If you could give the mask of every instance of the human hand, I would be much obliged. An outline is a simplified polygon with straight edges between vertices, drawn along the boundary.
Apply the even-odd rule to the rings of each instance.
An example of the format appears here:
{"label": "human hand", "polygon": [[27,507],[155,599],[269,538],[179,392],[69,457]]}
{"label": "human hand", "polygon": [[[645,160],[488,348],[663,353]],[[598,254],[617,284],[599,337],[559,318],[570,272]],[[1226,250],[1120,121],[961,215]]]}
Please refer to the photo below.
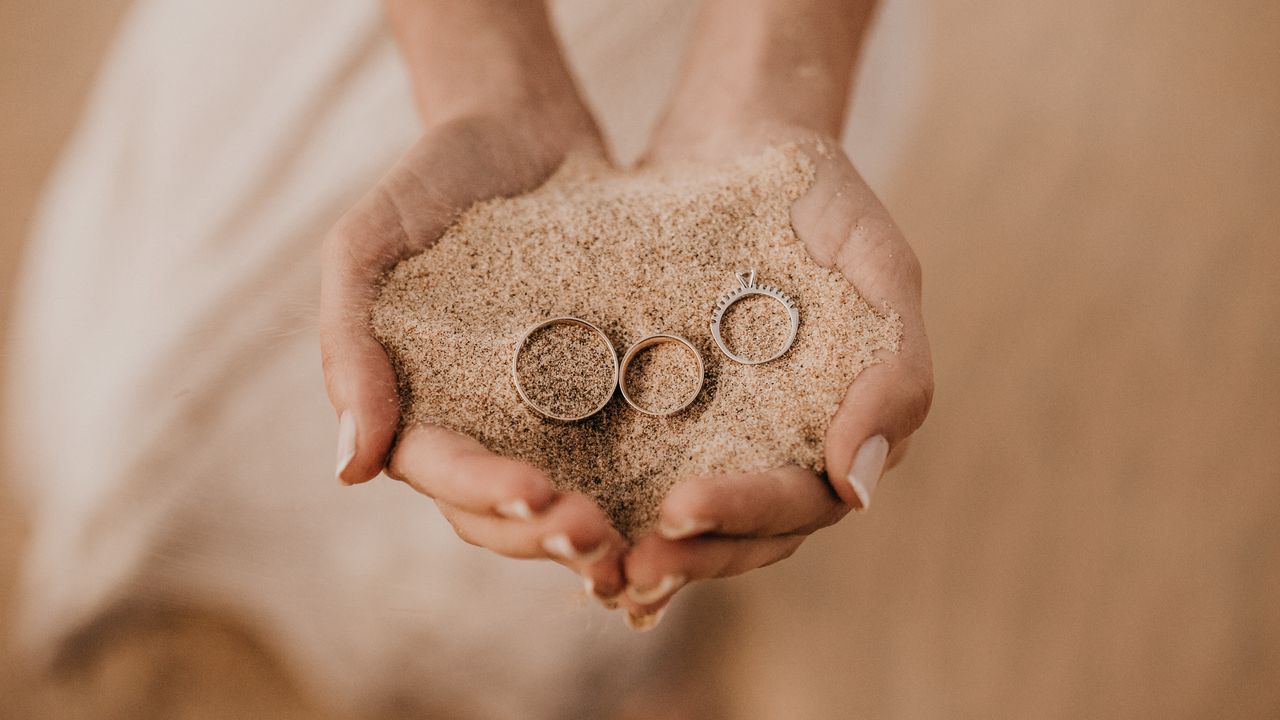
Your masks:
{"label": "human hand", "polygon": [[661,505],[656,532],[639,538],[625,560],[628,606],[634,622],[644,625],[683,585],[696,580],[736,575],[788,558],[810,533],[837,522],[851,510],[866,510],[883,470],[901,459],[908,437],[922,422],[930,405],[932,386],[930,354],[921,312],[921,276],[919,262],[888,214],[835,143],[804,129],[771,126],[735,136],[721,128],[714,143],[692,148],[665,146],[650,153],[648,162],[660,163],[673,158],[717,161],[757,152],[769,145],[794,143],[816,166],[815,184],[792,207],[792,225],[816,262],[837,269],[873,307],[897,313],[903,324],[900,351],[879,356],[880,362],[864,370],[852,383],[826,431],[824,455],[829,480],[794,466],[756,473],[738,473],[690,478],[677,483]]}
{"label": "human hand", "polygon": [[826,479],[795,466],[766,472],[689,478],[675,485],[661,506],[656,531],[638,539],[624,561],[628,586],[625,603],[633,625],[651,626],[676,592],[692,581],[740,574],[790,557],[810,533],[837,522],[851,510],[866,510],[884,470],[900,460],[909,437],[928,414],[933,388],[931,358],[922,317],[920,264],[899,229],[837,144],[856,47],[873,3],[754,0],[747,7],[725,0],[710,0],[704,8],[684,76],[643,162],[725,162],[778,145],[793,144],[813,162],[816,182],[792,207],[792,226],[815,261],[839,271],[873,307],[895,312],[903,323],[900,349],[858,374],[832,419],[825,438]]}
{"label": "human hand", "polygon": [[[586,495],[557,493],[544,473],[530,465],[493,454],[472,438],[437,427],[405,427],[397,441],[400,408],[394,368],[370,328],[370,311],[384,273],[401,260],[424,251],[440,237],[457,215],[478,201],[530,191],[552,174],[569,153],[604,153],[598,131],[561,64],[541,4],[471,3],[402,3],[390,8],[408,60],[426,130],[421,138],[330,232],[324,242],[320,320],[322,353],[328,394],[339,416],[338,478],[346,484],[364,483],[383,471],[433,499],[463,540],[511,557],[554,559],[582,574],[599,595],[610,596],[622,591],[620,559],[626,543],[599,508]],[[481,36],[485,43],[470,43],[465,38]],[[482,56],[466,57],[475,48]]]}

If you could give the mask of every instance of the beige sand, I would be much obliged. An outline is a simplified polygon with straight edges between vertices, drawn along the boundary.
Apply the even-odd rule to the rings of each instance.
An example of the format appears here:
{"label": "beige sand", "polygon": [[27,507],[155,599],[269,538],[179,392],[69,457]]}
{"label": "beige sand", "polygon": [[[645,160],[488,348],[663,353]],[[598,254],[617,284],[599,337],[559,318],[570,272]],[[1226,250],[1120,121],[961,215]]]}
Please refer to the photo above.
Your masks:
{"label": "beige sand", "polygon": [[[374,308],[373,325],[399,372],[405,422],[436,422],[476,437],[493,450],[546,468],[558,486],[592,494],[622,531],[632,536],[652,525],[658,503],[677,479],[702,473],[763,470],[789,464],[823,470],[823,441],[829,420],[856,374],[872,362],[875,350],[896,348],[899,331],[896,316],[871,308],[841,276],[813,262],[790,226],[789,207],[812,182],[812,167],[805,157],[783,148],[724,167],[695,166],[628,172],[613,169],[594,158],[574,158],[540,189],[520,197],[486,202],[469,209],[433,248],[394,267]],[[541,320],[564,315],[580,317],[603,328],[622,354],[631,343],[651,334],[671,331],[697,345],[706,363],[706,384],[692,407],[666,418],[643,415],[626,406],[619,394],[595,417],[570,425],[543,420],[520,402],[509,372],[512,351],[523,330]],[[734,271],[756,268],[759,281],[777,285],[798,301],[802,324],[793,348],[779,360],[759,366],[743,366],[725,358],[709,338],[710,315],[719,296],[736,286]],[[767,298],[735,311],[727,329],[731,342],[758,357],[777,344],[786,327]],[[666,393],[642,389],[660,402],[681,395],[679,373]]]}

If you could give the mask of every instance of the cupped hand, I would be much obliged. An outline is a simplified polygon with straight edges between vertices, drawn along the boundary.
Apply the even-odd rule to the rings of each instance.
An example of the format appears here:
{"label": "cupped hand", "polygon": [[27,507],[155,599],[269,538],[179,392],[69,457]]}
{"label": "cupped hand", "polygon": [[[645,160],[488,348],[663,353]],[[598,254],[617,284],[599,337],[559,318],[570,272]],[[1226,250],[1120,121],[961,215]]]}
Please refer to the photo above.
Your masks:
{"label": "cupped hand", "polygon": [[692,160],[717,162],[760,151],[770,145],[793,144],[815,164],[815,183],[792,207],[792,224],[798,236],[818,264],[837,269],[877,311],[896,313],[903,325],[899,351],[879,354],[878,363],[862,371],[852,383],[830,423],[825,439],[826,478],[792,466],[759,473],[695,477],[677,483],[662,504],[656,531],[639,539],[625,559],[626,606],[634,625],[651,625],[674,594],[691,581],[742,574],[789,557],[810,533],[837,522],[851,510],[867,510],[884,470],[900,460],[910,435],[922,424],[930,406],[933,389],[931,358],[922,316],[920,264],[898,227],[834,141],[806,129],[772,125],[735,132],[721,127],[714,136],[695,141],[662,135],[644,160],[649,163]]}
{"label": "cupped hand", "polygon": [[400,260],[422,252],[436,241],[459,213],[478,201],[532,190],[553,173],[569,152],[604,152],[595,124],[579,105],[552,108],[527,106],[456,117],[431,127],[379,183],[345,214],[324,240],[320,319],[322,352],[327,390],[339,417],[338,479],[348,484],[364,483],[383,471],[433,498],[463,540],[511,557],[555,559],[581,573],[600,596],[612,596],[623,590],[620,559],[626,543],[600,510],[587,496],[555,492],[545,473],[527,464],[495,455],[472,438],[438,427],[414,426],[397,435],[400,419],[396,377],[389,358],[370,330],[370,311],[384,273]]}

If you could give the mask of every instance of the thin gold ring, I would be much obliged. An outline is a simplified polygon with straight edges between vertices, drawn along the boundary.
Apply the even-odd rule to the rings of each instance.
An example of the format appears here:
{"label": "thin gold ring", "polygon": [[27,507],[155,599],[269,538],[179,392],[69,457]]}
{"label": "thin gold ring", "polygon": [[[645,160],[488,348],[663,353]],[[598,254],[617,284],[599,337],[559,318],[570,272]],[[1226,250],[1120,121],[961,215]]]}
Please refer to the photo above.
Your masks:
{"label": "thin gold ring", "polygon": [[[702,358],[695,346],[685,338],[670,333],[662,333],[647,337],[633,344],[624,355],[620,364],[618,385],[624,399],[629,406],[641,413],[659,417],[672,415],[687,408],[696,400],[702,389],[705,377],[705,370]],[[681,405],[669,410],[659,411],[643,407],[633,400],[627,390],[626,374],[630,364],[639,352],[654,345],[669,342],[681,344],[691,353],[696,362],[699,377],[698,386]]]}
{"label": "thin gold ring", "polygon": [[[611,400],[619,381],[619,367],[616,349],[606,334],[598,327],[591,323],[576,317],[564,316],[543,321],[534,325],[525,331],[516,344],[511,363],[511,375],[516,390],[521,399],[536,412],[546,418],[562,422],[573,422],[585,419],[600,412]],[[576,416],[568,416],[558,415],[538,405],[527,394],[521,384],[518,371],[518,361],[521,353],[532,334],[546,327],[560,325],[579,325],[590,329],[601,339],[612,361],[613,377],[609,391],[600,404],[589,412]]]}

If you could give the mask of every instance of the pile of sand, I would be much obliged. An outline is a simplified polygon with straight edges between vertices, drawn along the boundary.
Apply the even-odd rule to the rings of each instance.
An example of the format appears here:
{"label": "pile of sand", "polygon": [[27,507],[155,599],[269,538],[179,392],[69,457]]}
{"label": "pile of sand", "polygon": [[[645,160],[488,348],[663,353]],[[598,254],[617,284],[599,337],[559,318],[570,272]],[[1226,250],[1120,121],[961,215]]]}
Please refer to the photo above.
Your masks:
{"label": "pile of sand", "polygon": [[[389,352],[399,377],[405,423],[434,422],[473,436],[493,450],[543,467],[559,487],[593,495],[623,533],[633,536],[652,524],[660,500],[679,478],[720,471],[756,471],[792,464],[823,471],[823,441],[829,420],[856,374],[873,362],[876,349],[896,349],[901,326],[895,316],[872,309],[841,276],[813,262],[790,226],[790,206],[812,184],[812,163],[791,149],[782,147],[732,164],[621,171],[596,158],[574,157],[541,188],[523,196],[480,203],[465,212],[432,249],[399,263],[388,275],[372,314],[373,331]],[[513,385],[511,360],[515,344],[529,326],[557,316],[579,316],[605,331],[621,355],[636,340],[662,331],[686,337],[699,349],[706,366],[706,382],[693,406],[663,419],[634,411],[616,394],[601,413],[572,425],[546,420],[522,403]],[[760,282],[781,287],[800,307],[801,325],[794,345],[782,359],[748,367],[727,359],[710,338],[709,323],[718,298],[738,285],[734,272],[755,268]],[[547,374],[546,401],[570,408],[590,402],[599,384],[589,367],[595,344],[576,351],[562,344],[535,351],[528,377],[536,384],[539,362]],[[726,316],[722,333],[735,352],[761,358],[784,339],[787,324],[780,305],[765,297],[737,303]],[[688,387],[688,360],[676,345],[658,345],[651,360],[634,363],[631,384],[659,404]],[[557,400],[555,388],[573,382],[573,367],[584,367],[585,384]]]}

